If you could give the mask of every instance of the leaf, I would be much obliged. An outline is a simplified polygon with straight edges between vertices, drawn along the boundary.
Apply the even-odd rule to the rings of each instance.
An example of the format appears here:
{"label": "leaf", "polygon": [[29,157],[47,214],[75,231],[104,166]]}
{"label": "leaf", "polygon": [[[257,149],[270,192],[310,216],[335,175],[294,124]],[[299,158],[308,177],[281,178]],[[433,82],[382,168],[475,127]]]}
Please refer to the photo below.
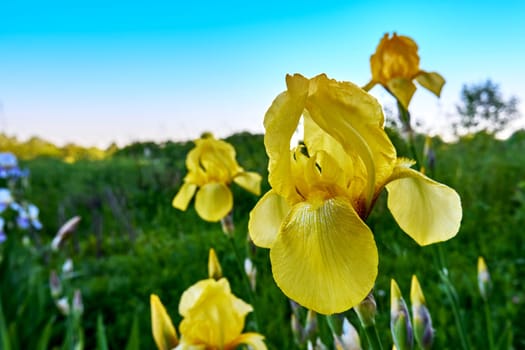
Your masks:
{"label": "leaf", "polygon": [[97,318],[97,331],[96,335],[97,341],[97,350],[108,350],[107,340],[106,336],[104,323],[103,321],[103,317],[100,313]]}
{"label": "leaf", "polygon": [[3,311],[2,304],[0,301],[0,344],[2,349],[5,350],[11,350],[9,335],[6,325],[4,316]]}
{"label": "leaf", "polygon": [[138,318],[136,314],[133,319],[132,328],[131,326],[130,335],[125,350],[140,350],[140,342],[139,325]]}
{"label": "leaf", "polygon": [[52,329],[53,324],[55,320],[55,316],[52,316],[45,326],[41,334],[37,345],[36,350],[47,350],[49,347],[49,343],[51,335]]}

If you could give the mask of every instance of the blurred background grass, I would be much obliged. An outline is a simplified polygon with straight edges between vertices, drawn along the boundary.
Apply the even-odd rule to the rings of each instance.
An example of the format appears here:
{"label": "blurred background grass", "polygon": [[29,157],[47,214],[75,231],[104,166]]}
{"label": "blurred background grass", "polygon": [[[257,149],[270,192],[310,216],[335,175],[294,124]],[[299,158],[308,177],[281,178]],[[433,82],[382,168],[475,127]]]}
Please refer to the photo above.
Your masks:
{"label": "blurred background grass", "polygon": [[[56,311],[48,290],[49,270],[57,267],[68,256],[73,258],[76,274],[70,283],[82,291],[85,306],[84,323],[87,349],[95,349],[94,337],[98,314],[103,315],[110,349],[125,348],[134,319],[138,320],[141,349],[154,349],[151,333],[149,302],[150,292],[159,295],[175,323],[179,324],[178,303],[182,292],[197,281],[207,277],[208,248],[214,247],[234,293],[245,300],[249,300],[232,252],[219,224],[206,223],[197,216],[191,204],[186,213],[172,208],[171,201],[181,184],[185,173],[185,158],[193,143],[136,143],[121,149],[114,147],[106,155],[66,157],[58,153],[34,155],[20,163],[31,171],[26,196],[40,208],[40,218],[45,227],[40,234],[43,244],[49,243],[61,225],[74,214],[83,217],[80,226],[58,255],[39,260],[22,246],[10,247],[12,254],[2,262],[0,273],[2,303],[7,322],[21,315],[28,318],[27,327],[9,331],[22,335],[42,331],[47,323],[52,323],[51,345],[60,345],[63,332],[61,317]],[[464,137],[453,143],[446,143],[437,138],[432,139],[436,162],[433,178],[456,189],[461,196],[464,211],[461,229],[457,237],[442,245],[449,276],[456,288],[470,342],[475,349],[486,348],[485,327],[482,301],[477,290],[476,263],[478,255],[485,256],[494,285],[490,301],[495,335],[509,334],[513,344],[501,344],[503,348],[525,348],[525,292],[522,284],[525,279],[525,132],[520,130],[504,141],[483,132]],[[421,248],[399,229],[388,211],[384,193],[378,201],[368,221],[375,235],[380,258],[375,294],[379,313],[377,323],[383,339],[389,339],[389,286],[394,277],[408,300],[411,275],[416,274],[423,288],[436,332],[435,349],[460,349],[451,308],[439,281],[435,260],[435,247]],[[255,308],[258,314],[260,329],[271,349],[291,349],[295,347],[290,326],[290,305],[273,281],[267,250],[257,249],[253,258],[258,270]],[[269,189],[267,181],[267,162],[262,135],[240,133],[225,139],[236,147],[238,163],[247,170],[259,172],[263,177],[262,193]],[[246,246],[248,214],[257,201],[257,197],[233,185],[235,204],[233,215],[236,227],[235,238],[238,246]],[[410,157],[407,145],[393,129],[388,131],[400,155]],[[418,136],[418,149],[423,149],[424,137]],[[327,336],[326,326],[321,319],[322,336]],[[30,341],[21,336],[19,341],[22,345]],[[19,157],[28,156],[20,150]],[[253,324],[249,315],[248,328]]]}

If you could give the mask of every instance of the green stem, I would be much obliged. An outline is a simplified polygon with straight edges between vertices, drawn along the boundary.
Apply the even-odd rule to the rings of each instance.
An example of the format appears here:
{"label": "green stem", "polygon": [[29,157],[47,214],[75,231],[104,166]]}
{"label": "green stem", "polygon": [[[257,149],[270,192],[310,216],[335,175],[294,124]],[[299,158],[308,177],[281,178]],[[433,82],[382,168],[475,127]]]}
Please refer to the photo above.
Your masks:
{"label": "green stem", "polygon": [[257,308],[255,305],[255,295],[253,291],[248,277],[244,270],[244,264],[242,260],[232,234],[227,234],[228,239],[230,243],[231,247],[234,252],[235,258],[241,274],[243,276],[242,278],[248,293],[250,299],[250,303],[253,307],[253,312],[252,312],[254,323],[255,332],[259,332],[259,326],[258,317],[256,312]]}
{"label": "green stem", "polygon": [[452,283],[449,278],[447,269],[445,266],[443,254],[441,245],[437,244],[434,252],[436,256],[435,258],[439,265],[438,267],[439,275],[444,286],[444,290],[447,297],[451,306],[460,340],[461,344],[463,350],[470,350],[470,347],[466,333],[463,320],[459,308],[459,303],[455,289]]}
{"label": "green stem", "polygon": [[484,309],[486,321],[487,335],[488,336],[489,348],[491,350],[495,350],[494,336],[493,334],[492,319],[490,314],[490,310],[488,300],[484,300]]}
{"label": "green stem", "polygon": [[415,141],[414,134],[410,121],[410,114],[408,110],[403,107],[399,101],[397,102],[400,118],[402,123],[406,133],[407,133],[409,147],[415,162],[419,167],[421,164],[419,161],[415,145]]}
{"label": "green stem", "polygon": [[511,349],[512,347],[513,339],[512,328],[512,324],[510,320],[507,320],[505,328],[500,337],[499,341],[497,342],[496,349]]}
{"label": "green stem", "polygon": [[364,326],[364,330],[368,341],[369,347],[372,350],[382,350],[383,348],[380,340],[378,331],[376,326],[375,323],[369,326],[365,327]]}

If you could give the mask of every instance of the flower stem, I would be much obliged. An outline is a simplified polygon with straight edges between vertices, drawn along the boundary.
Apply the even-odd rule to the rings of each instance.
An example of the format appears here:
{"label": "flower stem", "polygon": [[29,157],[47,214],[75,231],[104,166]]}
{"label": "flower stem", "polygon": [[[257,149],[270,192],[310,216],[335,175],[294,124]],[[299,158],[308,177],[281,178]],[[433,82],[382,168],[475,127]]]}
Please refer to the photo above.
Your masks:
{"label": "flower stem", "polygon": [[489,345],[489,349],[491,350],[495,350],[494,336],[493,334],[492,319],[490,313],[490,309],[489,305],[488,300],[484,300],[484,309],[486,321],[487,334]]}
{"label": "flower stem", "polygon": [[259,325],[257,313],[257,309],[255,305],[255,295],[251,287],[250,283],[249,278],[245,272],[243,267],[244,265],[239,252],[233,236],[232,234],[227,234],[228,240],[234,253],[236,261],[241,273],[243,282],[248,293],[249,299],[250,299],[250,303],[253,307],[253,312],[252,312],[254,324],[255,331],[259,333]]}
{"label": "flower stem", "polygon": [[408,110],[403,107],[399,101],[397,103],[400,118],[403,125],[403,129],[407,134],[409,147],[415,162],[419,166],[423,165],[419,161],[415,145],[414,133],[411,125],[410,118],[410,114]]}
{"label": "flower stem", "polygon": [[376,326],[375,323],[374,324],[364,327],[364,330],[368,341],[369,347],[372,350],[382,350],[383,348],[380,340],[378,331]]}
{"label": "flower stem", "polygon": [[438,273],[440,277],[443,284],[445,293],[448,299],[451,306],[458,333],[460,340],[461,345],[463,350],[470,350],[470,345],[468,341],[467,334],[464,327],[464,323],[459,309],[459,303],[456,291],[450,279],[448,274],[448,270],[445,266],[441,244],[437,244],[434,252],[436,256],[436,260],[438,263]]}

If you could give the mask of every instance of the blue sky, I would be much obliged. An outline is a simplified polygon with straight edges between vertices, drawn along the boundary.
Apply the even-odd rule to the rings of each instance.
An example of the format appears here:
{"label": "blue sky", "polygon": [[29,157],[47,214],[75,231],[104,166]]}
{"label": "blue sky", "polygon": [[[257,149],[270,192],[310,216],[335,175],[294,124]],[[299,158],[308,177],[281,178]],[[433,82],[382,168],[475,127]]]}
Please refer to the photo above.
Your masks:
{"label": "blue sky", "polygon": [[[425,121],[427,131],[436,132],[446,124],[446,115],[454,111],[462,84],[480,82],[488,78],[500,84],[506,96],[515,95],[522,100],[521,111],[525,110],[524,68],[525,1],[361,1],[206,1],[194,2],[172,1],[161,2],[119,1],[27,1],[0,2],[0,130],[23,139],[36,135],[60,144],[68,142],[105,147],[113,141],[123,144],[139,140],[188,140],[210,130],[222,137],[238,131],[263,132],[262,121],[266,110],[276,95],[284,89],[284,74],[297,72],[310,77],[323,72],[338,80],[348,80],[362,86],[370,79],[369,58],[384,33],[393,31],[411,37],[418,43],[422,69],[439,72],[448,80],[440,100],[419,88],[411,105],[413,117]],[[371,90],[385,106],[393,105],[392,100],[378,87]]]}

